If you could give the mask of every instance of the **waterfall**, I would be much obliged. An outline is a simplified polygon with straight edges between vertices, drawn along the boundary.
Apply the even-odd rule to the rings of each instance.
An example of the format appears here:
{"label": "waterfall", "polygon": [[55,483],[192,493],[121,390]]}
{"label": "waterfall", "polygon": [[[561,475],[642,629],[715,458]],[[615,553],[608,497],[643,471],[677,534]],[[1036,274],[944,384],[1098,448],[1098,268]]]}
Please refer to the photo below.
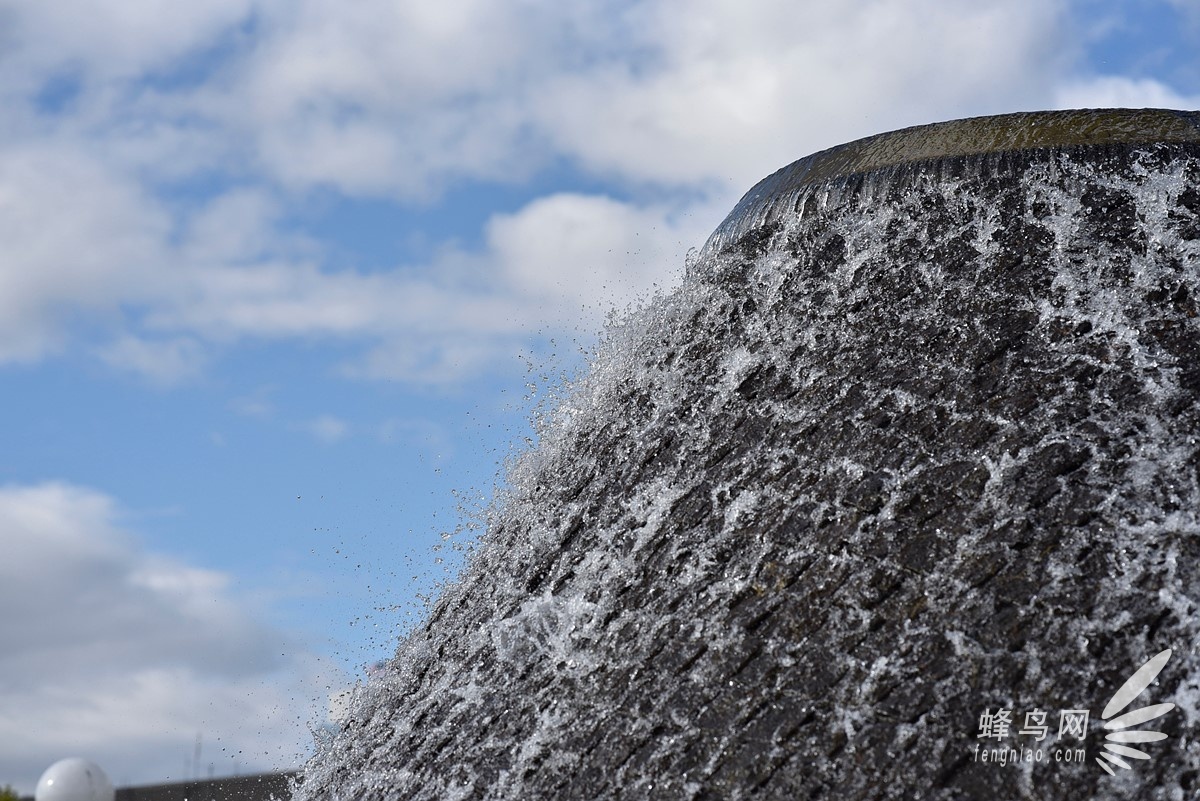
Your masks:
{"label": "waterfall", "polygon": [[[592,799],[1185,797],[1200,787],[1200,746],[1187,732],[1197,723],[1200,671],[1200,115],[1160,111],[1034,113],[946,123],[875,137],[803,159],[756,186],[714,234],[680,287],[608,329],[589,369],[541,424],[540,441],[512,469],[511,486],[461,579],[442,594],[426,622],[402,643],[385,676],[361,691],[342,731],[316,754],[295,794],[301,799]],[[1175,649],[1144,703],[1174,702],[1157,727],[1167,738],[1136,746],[1151,755],[1111,774],[1098,758],[1106,737],[1100,710],[1135,670],[1163,649]],[[1013,721],[1005,737],[983,724],[1003,710]],[[1061,728],[1062,712],[1091,712],[1082,728]]]}

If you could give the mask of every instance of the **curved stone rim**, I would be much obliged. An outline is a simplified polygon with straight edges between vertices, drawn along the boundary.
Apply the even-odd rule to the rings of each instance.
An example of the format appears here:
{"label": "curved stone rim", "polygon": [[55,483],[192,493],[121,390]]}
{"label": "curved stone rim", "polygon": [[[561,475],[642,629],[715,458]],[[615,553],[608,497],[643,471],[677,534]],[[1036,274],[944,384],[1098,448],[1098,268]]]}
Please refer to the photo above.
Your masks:
{"label": "curved stone rim", "polygon": [[746,193],[708,239],[702,251],[708,254],[770,220],[781,200],[792,197],[807,188],[908,165],[999,154],[1034,151],[1067,151],[1106,146],[1132,147],[1159,144],[1200,144],[1200,111],[1156,109],[1085,109],[1057,111],[1026,112],[961,119],[912,127],[866,137],[803,157],[760,181]]}

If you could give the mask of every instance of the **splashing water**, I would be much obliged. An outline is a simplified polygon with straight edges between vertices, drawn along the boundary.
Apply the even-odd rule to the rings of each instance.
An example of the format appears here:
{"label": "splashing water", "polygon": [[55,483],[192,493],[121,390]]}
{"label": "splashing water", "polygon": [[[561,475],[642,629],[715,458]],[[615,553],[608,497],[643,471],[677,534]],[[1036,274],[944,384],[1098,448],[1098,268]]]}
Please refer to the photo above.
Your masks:
{"label": "splashing water", "polygon": [[[542,425],[541,442],[512,468],[512,494],[497,506],[476,556],[379,678],[358,694],[343,731],[313,759],[295,793],[299,799],[905,798],[1186,797],[1200,776],[1200,747],[1178,729],[1195,724],[1200,693],[1200,519],[1200,146],[1167,140],[1138,146],[1047,147],[837,176],[795,186],[750,225],[726,222],[678,289],[609,329],[591,367]],[[1089,763],[981,765],[970,758],[984,709],[1092,709],[1093,719],[1134,668],[1168,647],[1176,650],[1153,693],[1179,706],[1156,758],[1112,778]],[[1090,730],[1079,746],[1095,749],[1103,735]]]}

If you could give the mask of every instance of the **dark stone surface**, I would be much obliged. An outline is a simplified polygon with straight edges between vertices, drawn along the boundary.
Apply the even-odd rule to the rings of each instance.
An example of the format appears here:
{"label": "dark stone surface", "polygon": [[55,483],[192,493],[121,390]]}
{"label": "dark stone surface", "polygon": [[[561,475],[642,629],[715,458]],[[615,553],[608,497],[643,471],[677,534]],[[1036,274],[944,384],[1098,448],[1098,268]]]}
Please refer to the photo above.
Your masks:
{"label": "dark stone surface", "polygon": [[[1190,797],[1197,785],[1200,750],[1191,733],[1200,683],[1197,606],[1200,595],[1200,319],[1200,158],[1193,146],[1163,146],[1067,154],[1044,150],[848,182],[828,204],[819,190],[796,198],[796,208],[692,267],[681,288],[611,332],[591,372],[543,425],[542,442],[514,471],[515,492],[497,509],[471,566],[397,655],[392,676],[365,692],[348,727],[310,766],[298,798],[779,799]],[[1166,647],[1176,652],[1143,703],[1172,701],[1180,707],[1157,723],[1168,739],[1145,747],[1153,756],[1112,778],[1098,767],[1100,709],[1134,670]],[[981,712],[1049,710],[1046,749],[1085,747],[1084,763],[995,765],[973,762]],[[1059,710],[1090,709],[1088,737],[1079,743],[1056,736]]]}

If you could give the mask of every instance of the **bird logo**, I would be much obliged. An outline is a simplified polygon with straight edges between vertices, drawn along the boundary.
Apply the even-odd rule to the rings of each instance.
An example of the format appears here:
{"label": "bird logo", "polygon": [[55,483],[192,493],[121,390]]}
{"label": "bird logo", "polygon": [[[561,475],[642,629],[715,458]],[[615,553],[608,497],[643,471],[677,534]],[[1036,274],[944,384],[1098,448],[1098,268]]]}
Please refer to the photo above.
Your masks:
{"label": "bird logo", "polygon": [[1124,710],[1154,681],[1172,656],[1172,649],[1167,649],[1154,656],[1138,669],[1116,692],[1103,710],[1104,729],[1109,732],[1105,738],[1104,749],[1095,760],[1108,774],[1116,776],[1112,765],[1129,770],[1133,767],[1125,758],[1147,760],[1151,759],[1150,754],[1129,745],[1156,742],[1167,738],[1163,732],[1134,729],[1130,728],[1161,718],[1176,707],[1173,703],[1156,704],[1135,709],[1113,717]]}

